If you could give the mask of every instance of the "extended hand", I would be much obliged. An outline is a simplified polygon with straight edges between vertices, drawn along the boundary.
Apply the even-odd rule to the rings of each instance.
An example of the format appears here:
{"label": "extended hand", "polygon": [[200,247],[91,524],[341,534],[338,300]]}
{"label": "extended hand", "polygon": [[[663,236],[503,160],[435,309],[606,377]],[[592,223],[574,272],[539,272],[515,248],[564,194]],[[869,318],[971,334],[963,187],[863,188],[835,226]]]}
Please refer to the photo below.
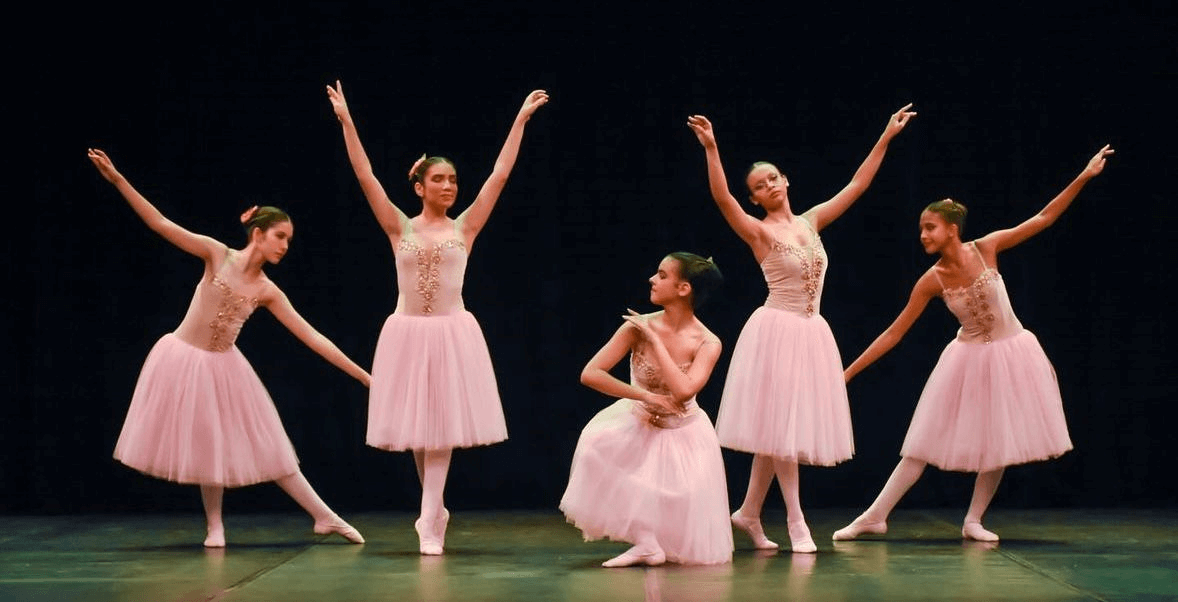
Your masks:
{"label": "extended hand", "polygon": [[334,89],[331,85],[326,86],[327,94],[332,106],[333,110],[337,117],[342,121],[350,116],[345,96],[342,90],[342,85],[337,78]]}
{"label": "extended hand", "polygon": [[106,154],[102,150],[90,148],[87,153],[88,157],[98,170],[104,179],[113,184],[122,177]]}
{"label": "extended hand", "polygon": [[1092,158],[1088,163],[1083,174],[1089,177],[1093,177],[1101,173],[1105,165],[1106,157],[1115,153],[1115,150],[1106,144]]}
{"label": "extended hand", "polygon": [[528,118],[540,107],[546,104],[549,99],[547,92],[543,90],[533,90],[526,98],[520,110],[519,115],[524,118]]}
{"label": "extended hand", "polygon": [[635,326],[641,335],[648,341],[653,342],[657,340],[657,336],[647,319],[637,312],[631,309],[627,309],[628,315],[623,315],[623,319]]}
{"label": "extended hand", "polygon": [[699,115],[693,115],[688,117],[688,125],[702,145],[706,148],[716,147],[716,143],[711,122],[705,116]]}
{"label": "extended hand", "polygon": [[914,111],[908,111],[914,103],[909,103],[901,108],[895,113],[890,116],[888,124],[885,130],[885,135],[889,138],[893,137],[902,131],[912,117],[918,114]]}

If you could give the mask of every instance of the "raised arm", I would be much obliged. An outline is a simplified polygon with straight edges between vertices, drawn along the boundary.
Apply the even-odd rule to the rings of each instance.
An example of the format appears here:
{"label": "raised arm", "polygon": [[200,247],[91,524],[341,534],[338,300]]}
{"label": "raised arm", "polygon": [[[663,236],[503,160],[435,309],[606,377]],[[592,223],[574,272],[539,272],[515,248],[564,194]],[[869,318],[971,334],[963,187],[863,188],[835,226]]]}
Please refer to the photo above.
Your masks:
{"label": "raised arm", "polygon": [[149,228],[177,247],[186,252],[201,258],[208,264],[213,258],[223,256],[226,249],[225,245],[209,237],[192,233],[168,219],[130,184],[128,180],[117,170],[106,153],[98,149],[88,149],[88,157],[98,170],[102,177],[115,186],[133,210]]}
{"label": "raised arm", "polygon": [[342,84],[336,79],[336,87],[327,86],[328,98],[341,125],[349,160],[357,177],[363,192],[380,226],[391,239],[399,238],[403,229],[402,223],[408,220],[407,216],[390,201],[383,187],[374,174],[371,164],[362,145],[342,90]]}
{"label": "raised arm", "polygon": [[311,326],[293,307],[284,293],[274,285],[270,285],[260,299],[260,304],[264,306],[293,334],[308,347],[329,362],[366,386],[370,385],[370,375],[342,352],[337,346]]}
{"label": "raised arm", "polygon": [[709,334],[698,350],[687,372],[682,372],[676,362],[671,356],[662,340],[649,325],[649,318],[641,315],[633,310],[628,310],[629,315],[623,317],[638,329],[645,340],[649,343],[659,367],[663,382],[669,390],[680,411],[683,403],[693,398],[706,384],[719,357],[722,345],[719,340]]}
{"label": "raised arm", "polygon": [[1105,166],[1106,158],[1116,152],[1105,144],[1090,160],[1080,174],[1037,214],[1015,227],[990,233],[976,241],[980,246],[992,249],[994,254],[1020,244],[1053,224],[1069,207],[1088,181],[1100,174]]}
{"label": "raised arm", "polygon": [[848,184],[829,200],[817,205],[806,212],[816,230],[820,231],[839,217],[866,191],[876,174],[885,155],[889,142],[904,129],[910,119],[915,116],[916,112],[907,110],[913,105],[909,103],[891,115],[883,132]]}
{"label": "raised arm", "polygon": [[668,413],[681,411],[670,397],[656,394],[622,381],[612,375],[609,371],[626,356],[642,336],[637,327],[632,324],[626,323],[621,326],[610,339],[590,360],[583,369],[579,379],[582,384],[599,392],[612,397],[633,399],[664,408]]}
{"label": "raised arm", "polygon": [[549,98],[545,90],[534,90],[526,97],[513,122],[490,175],[483,185],[471,205],[458,218],[461,224],[468,243],[474,239],[485,225],[506,183],[517,158],[526,123],[538,108],[546,104]]}
{"label": "raised arm", "polygon": [[761,229],[758,220],[744,211],[729,190],[711,123],[704,115],[693,115],[688,118],[688,125],[704,148],[707,162],[709,186],[712,196],[725,220],[741,239],[751,246],[755,246],[760,239]]}
{"label": "raised arm", "polygon": [[891,325],[872,342],[844,372],[845,381],[849,382],[854,376],[888,352],[900,341],[924,310],[931,299],[938,294],[940,289],[931,267],[917,282],[905,307]]}

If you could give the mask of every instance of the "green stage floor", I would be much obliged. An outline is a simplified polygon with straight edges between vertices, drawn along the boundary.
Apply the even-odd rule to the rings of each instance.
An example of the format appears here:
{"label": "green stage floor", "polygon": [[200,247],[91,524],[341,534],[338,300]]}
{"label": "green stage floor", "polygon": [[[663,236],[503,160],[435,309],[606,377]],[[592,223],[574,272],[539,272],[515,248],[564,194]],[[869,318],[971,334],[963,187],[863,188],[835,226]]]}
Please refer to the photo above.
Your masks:
{"label": "green stage floor", "polygon": [[[402,513],[360,513],[346,516],[369,539],[365,545],[348,545],[339,538],[312,535],[310,519],[298,514],[227,514],[228,547],[219,551],[202,549],[203,516],[193,515],[0,516],[0,601],[317,601],[648,600],[680,601],[1041,600],[1178,600],[1178,510],[1080,510],[992,511],[985,524],[1004,538],[996,547],[961,541],[959,534],[960,511],[897,510],[886,539],[832,543],[829,535],[856,515],[856,510],[816,509],[807,515],[820,552],[813,555],[755,553],[740,532],[733,563],[718,567],[599,568],[600,562],[626,549],[625,543],[581,541],[580,533],[554,512],[453,512],[444,557],[419,557],[411,515]],[[766,516],[766,532],[780,543],[788,540],[781,510]]]}

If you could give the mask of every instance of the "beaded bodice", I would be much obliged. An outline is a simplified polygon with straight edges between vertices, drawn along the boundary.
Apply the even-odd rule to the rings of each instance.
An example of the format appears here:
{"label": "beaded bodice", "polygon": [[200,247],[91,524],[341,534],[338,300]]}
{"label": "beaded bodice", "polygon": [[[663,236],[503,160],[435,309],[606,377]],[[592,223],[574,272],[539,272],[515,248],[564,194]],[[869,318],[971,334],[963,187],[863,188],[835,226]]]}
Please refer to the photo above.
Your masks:
{"label": "beaded bodice", "polygon": [[769,253],[760,262],[769,291],[765,306],[793,312],[809,317],[819,312],[822,291],[827,265],[827,255],[817,232],[806,218],[800,218],[809,227],[811,234],[810,244],[803,247],[784,242],[776,237]]}
{"label": "beaded bodice", "polygon": [[444,315],[463,310],[462,288],[467,259],[466,246],[455,224],[452,238],[436,242],[425,240],[410,230],[406,232],[394,250],[396,261],[399,292],[396,313],[417,316]]}
{"label": "beaded bodice", "polygon": [[180,339],[196,347],[210,351],[223,352],[232,348],[244,323],[258,306],[258,299],[238,294],[223,280],[221,273],[230,262],[227,258],[216,275],[208,279],[203,279],[198,284],[187,312],[183,320],[174,332]]}
{"label": "beaded bodice", "polygon": [[1019,333],[1023,328],[1013,312],[1002,277],[996,269],[986,265],[975,245],[971,244],[979,261],[984,269],[968,286],[954,288],[945,288],[942,282],[942,297],[947,307],[958,319],[961,325],[957,337],[960,341],[975,343],[988,343]]}
{"label": "beaded bodice", "polygon": [[[631,350],[630,361],[631,384],[642,389],[661,395],[670,395],[670,391],[664,382],[657,361],[648,357],[649,344],[644,341]],[[663,408],[646,407],[645,404],[636,403],[634,408],[637,415],[654,427],[666,429],[681,427],[693,419],[699,410],[696,400],[693,398],[684,403],[684,411],[676,414],[667,414]],[[691,362],[678,365],[681,371],[686,372],[691,367]]]}

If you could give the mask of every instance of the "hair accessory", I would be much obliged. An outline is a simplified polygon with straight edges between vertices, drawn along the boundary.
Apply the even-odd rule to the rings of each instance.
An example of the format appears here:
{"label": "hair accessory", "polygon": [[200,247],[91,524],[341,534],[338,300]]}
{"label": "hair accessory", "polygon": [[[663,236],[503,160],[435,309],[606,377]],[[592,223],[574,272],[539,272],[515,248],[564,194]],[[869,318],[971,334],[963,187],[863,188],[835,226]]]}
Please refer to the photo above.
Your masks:
{"label": "hair accessory", "polygon": [[243,213],[240,217],[241,224],[247,224],[256,214],[259,208],[256,204]]}
{"label": "hair accessory", "polygon": [[414,180],[417,171],[421,164],[426,160],[427,156],[424,152],[419,159],[415,161],[411,167],[408,173],[408,178],[410,181]]}

